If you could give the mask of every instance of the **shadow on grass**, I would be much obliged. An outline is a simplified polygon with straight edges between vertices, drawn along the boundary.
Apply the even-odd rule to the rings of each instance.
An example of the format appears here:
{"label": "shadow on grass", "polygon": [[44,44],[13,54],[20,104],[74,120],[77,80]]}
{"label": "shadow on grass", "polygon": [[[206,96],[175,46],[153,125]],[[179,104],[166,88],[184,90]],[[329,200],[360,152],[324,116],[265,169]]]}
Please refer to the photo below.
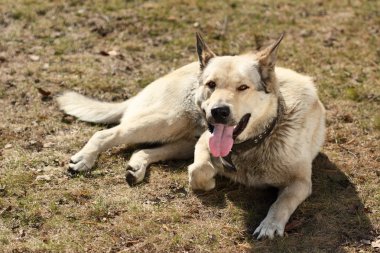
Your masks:
{"label": "shadow on grass", "polygon": [[313,162],[313,193],[307,200],[298,207],[291,217],[288,223],[285,237],[272,240],[257,241],[253,239],[252,234],[254,230],[265,217],[270,206],[276,199],[276,189],[258,190],[230,183],[227,179],[217,178],[217,189],[210,194],[198,195],[204,204],[223,208],[227,199],[246,212],[245,220],[246,226],[246,237],[251,243],[252,248],[264,252],[318,252],[343,251],[344,245],[359,245],[360,239],[367,239],[371,237],[372,226],[365,212],[365,208],[358,195],[353,184],[349,180],[325,154],[320,153]]}

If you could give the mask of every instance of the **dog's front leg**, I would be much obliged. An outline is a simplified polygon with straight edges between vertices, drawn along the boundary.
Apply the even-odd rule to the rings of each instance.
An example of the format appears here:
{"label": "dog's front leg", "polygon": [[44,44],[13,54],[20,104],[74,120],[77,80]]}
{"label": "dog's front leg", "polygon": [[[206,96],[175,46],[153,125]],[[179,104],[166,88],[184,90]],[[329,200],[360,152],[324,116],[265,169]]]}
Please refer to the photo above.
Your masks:
{"label": "dog's front leg", "polygon": [[306,179],[297,179],[286,187],[280,190],[278,198],[271,206],[267,215],[253,234],[257,236],[257,240],[266,237],[272,239],[276,233],[277,234],[282,237],[284,233],[285,226],[290,216],[298,206],[300,204],[311,194],[311,181]]}
{"label": "dog's front leg", "polygon": [[210,160],[210,155],[208,147],[208,141],[207,143],[209,132],[205,132],[200,138],[197,143],[195,147],[194,158],[194,163],[188,167],[189,177],[189,181],[190,185],[193,190],[202,190],[207,191],[212,190],[215,186],[215,180],[214,178],[217,173],[217,171],[212,164]]}

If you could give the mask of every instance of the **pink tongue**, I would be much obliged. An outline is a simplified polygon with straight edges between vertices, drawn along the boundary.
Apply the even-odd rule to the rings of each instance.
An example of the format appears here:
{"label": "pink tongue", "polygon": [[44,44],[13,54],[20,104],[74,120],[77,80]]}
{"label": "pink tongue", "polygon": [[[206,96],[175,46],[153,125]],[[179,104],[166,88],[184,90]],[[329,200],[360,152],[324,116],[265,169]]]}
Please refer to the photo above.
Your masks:
{"label": "pink tongue", "polygon": [[233,133],[234,127],[220,124],[215,124],[214,127],[213,133],[209,140],[209,145],[211,153],[214,157],[224,157],[228,155],[233,145]]}

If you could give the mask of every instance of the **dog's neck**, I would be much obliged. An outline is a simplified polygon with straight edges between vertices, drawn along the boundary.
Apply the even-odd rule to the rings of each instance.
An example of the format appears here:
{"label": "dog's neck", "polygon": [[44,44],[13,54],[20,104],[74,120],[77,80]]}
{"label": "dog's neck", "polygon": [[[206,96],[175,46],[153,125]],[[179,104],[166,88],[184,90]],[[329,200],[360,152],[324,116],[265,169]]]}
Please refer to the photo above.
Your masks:
{"label": "dog's neck", "polygon": [[285,111],[285,103],[281,93],[278,98],[277,111],[276,115],[268,121],[261,126],[260,130],[258,130],[256,135],[242,142],[234,144],[231,151],[228,156],[219,158],[221,163],[223,164],[224,168],[230,171],[236,171],[236,168],[233,163],[231,158],[232,154],[237,155],[241,152],[244,152],[250,149],[258,146],[262,144],[273,132],[276,126],[282,119],[284,115]]}
{"label": "dog's neck", "polygon": [[277,99],[277,107],[276,112],[271,118],[257,122],[256,125],[255,130],[249,135],[252,136],[240,142],[235,142],[237,143],[233,146],[239,146],[247,142],[251,142],[257,145],[259,143],[265,140],[265,138],[269,136],[277,123],[277,122],[281,121],[284,115],[285,111],[285,103],[284,99],[280,93]]}
{"label": "dog's neck", "polygon": [[247,128],[238,136],[234,142],[235,144],[242,143],[250,139],[252,139],[256,136],[262,135],[271,123],[273,119],[280,116],[281,112],[278,111],[284,106],[283,98],[280,94],[275,97],[271,99],[269,106],[270,108],[263,110],[262,114],[257,114],[250,118]]}

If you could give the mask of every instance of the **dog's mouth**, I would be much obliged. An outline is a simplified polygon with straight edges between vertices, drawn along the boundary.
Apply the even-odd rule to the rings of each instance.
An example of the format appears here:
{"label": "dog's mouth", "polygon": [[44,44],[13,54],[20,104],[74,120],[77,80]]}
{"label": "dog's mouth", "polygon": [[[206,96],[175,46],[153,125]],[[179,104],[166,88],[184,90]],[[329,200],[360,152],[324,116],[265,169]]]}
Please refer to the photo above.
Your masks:
{"label": "dog's mouth", "polygon": [[211,153],[214,157],[223,157],[227,156],[230,152],[234,143],[234,141],[238,135],[242,133],[246,127],[249,121],[251,114],[244,115],[236,126],[230,126],[223,124],[213,124],[215,125],[208,124],[209,131],[213,134],[212,135],[209,140],[209,146]]}

